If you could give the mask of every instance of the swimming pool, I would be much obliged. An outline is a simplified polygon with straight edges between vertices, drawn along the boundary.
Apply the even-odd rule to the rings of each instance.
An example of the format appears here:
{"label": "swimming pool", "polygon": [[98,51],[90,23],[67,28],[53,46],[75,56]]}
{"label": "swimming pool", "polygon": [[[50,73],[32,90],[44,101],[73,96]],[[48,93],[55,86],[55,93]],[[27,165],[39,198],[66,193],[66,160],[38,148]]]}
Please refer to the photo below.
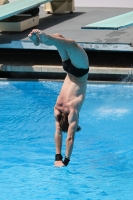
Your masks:
{"label": "swimming pool", "polygon": [[[89,83],[87,87],[87,94],[86,99],[80,114],[80,125],[83,129],[76,134],[75,144],[70,163],[67,167],[61,168],[56,168],[53,166],[55,153],[54,138],[54,126],[53,107],[63,82],[27,81],[0,81],[0,192],[1,200],[45,200],[111,200],[133,200],[133,120],[133,84],[93,84]],[[65,151],[64,147],[65,143],[65,135],[64,133],[63,156]]]}

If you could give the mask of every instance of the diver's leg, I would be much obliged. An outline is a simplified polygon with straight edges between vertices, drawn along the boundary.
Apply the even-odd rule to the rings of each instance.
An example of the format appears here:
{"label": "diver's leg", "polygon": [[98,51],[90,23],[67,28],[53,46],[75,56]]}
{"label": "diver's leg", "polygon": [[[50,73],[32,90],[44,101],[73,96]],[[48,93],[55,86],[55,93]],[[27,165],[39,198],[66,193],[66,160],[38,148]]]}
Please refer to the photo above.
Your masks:
{"label": "diver's leg", "polygon": [[[86,53],[74,40],[62,38],[56,38],[51,35],[48,36],[48,37],[51,43],[56,46],[60,54],[64,52],[64,51],[67,52],[68,56],[68,59],[69,57],[71,61],[74,66],[78,68],[88,68],[89,66],[88,57]],[[40,35],[42,36],[38,36],[43,38],[43,34]]]}
{"label": "diver's leg", "polygon": [[33,32],[32,32],[28,35],[29,37],[36,47],[37,46],[41,43],[40,42],[39,37]]}
{"label": "diver's leg", "polygon": [[[37,29],[33,29],[31,33],[28,35],[30,39],[31,39],[35,46],[38,46],[40,43],[40,39],[38,35],[38,30]],[[68,54],[66,50],[59,47],[57,49],[61,57],[62,61],[68,60],[69,58]],[[61,34],[57,33],[56,34],[52,34],[52,37],[57,38],[64,38]],[[45,44],[49,46],[54,45],[52,44],[48,41],[49,40],[45,41]]]}
{"label": "diver's leg", "polygon": [[89,63],[88,62],[88,57],[86,53],[75,41],[71,39],[67,39],[62,36],[63,37],[61,37],[57,35],[55,37],[54,33],[53,35],[48,35],[43,32],[39,30],[36,30],[36,33],[40,39],[41,44],[42,43],[56,46],[62,59],[65,60],[69,59],[70,58],[73,65],[78,68],[88,68]]}
{"label": "diver's leg", "polygon": [[[66,50],[59,47],[57,47],[57,49],[59,53],[62,60],[63,61],[70,59],[69,58],[68,54]],[[55,38],[64,38],[65,39],[61,34],[58,33],[50,35]]]}

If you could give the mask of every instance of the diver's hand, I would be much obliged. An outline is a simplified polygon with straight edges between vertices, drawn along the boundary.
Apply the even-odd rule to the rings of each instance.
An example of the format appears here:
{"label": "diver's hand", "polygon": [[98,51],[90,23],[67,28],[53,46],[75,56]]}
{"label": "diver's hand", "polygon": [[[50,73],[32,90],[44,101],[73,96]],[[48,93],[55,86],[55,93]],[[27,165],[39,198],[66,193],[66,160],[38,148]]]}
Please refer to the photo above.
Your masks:
{"label": "diver's hand", "polygon": [[63,161],[55,161],[54,166],[57,167],[64,167],[65,165],[61,162]]}

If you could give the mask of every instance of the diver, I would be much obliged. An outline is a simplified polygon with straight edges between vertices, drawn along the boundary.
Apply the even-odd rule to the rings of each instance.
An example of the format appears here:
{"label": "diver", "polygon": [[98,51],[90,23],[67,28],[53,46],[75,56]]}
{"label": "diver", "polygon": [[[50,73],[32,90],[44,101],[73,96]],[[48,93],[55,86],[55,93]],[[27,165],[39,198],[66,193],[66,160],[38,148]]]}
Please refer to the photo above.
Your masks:
{"label": "diver", "polygon": [[[41,31],[37,29],[33,29],[31,33],[28,35],[32,42],[37,46],[41,43],[48,45],[48,46],[53,45],[56,47],[61,57],[63,69],[67,72],[66,78],[65,79],[61,90],[54,107],[55,123],[56,130],[55,133],[55,144],[56,150],[54,166],[59,167],[67,166],[69,162],[71,157],[74,144],[75,133],[81,129],[79,125],[79,113],[85,99],[86,90],[88,77],[89,67],[89,62],[88,57],[86,53],[74,40],[65,38],[59,34],[54,34],[48,35]],[[66,150],[64,160],[61,153],[62,149],[62,141],[63,137],[62,132],[67,132],[66,143]]]}

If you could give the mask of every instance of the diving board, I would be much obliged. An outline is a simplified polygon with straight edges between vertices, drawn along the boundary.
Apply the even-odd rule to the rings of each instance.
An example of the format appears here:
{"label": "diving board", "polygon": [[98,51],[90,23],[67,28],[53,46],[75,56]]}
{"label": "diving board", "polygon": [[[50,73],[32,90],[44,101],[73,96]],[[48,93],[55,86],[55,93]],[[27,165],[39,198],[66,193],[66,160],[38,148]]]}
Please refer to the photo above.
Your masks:
{"label": "diving board", "polygon": [[116,30],[130,26],[132,26],[133,24],[133,11],[123,14],[110,18],[104,20],[89,24],[85,26],[81,27],[81,29],[111,29]]}
{"label": "diving board", "polygon": [[11,2],[7,4],[5,4],[1,6],[0,7],[0,20],[2,20],[10,17],[21,13],[34,8],[38,7],[42,4],[44,4],[51,1],[52,0],[16,0],[18,1]]}

